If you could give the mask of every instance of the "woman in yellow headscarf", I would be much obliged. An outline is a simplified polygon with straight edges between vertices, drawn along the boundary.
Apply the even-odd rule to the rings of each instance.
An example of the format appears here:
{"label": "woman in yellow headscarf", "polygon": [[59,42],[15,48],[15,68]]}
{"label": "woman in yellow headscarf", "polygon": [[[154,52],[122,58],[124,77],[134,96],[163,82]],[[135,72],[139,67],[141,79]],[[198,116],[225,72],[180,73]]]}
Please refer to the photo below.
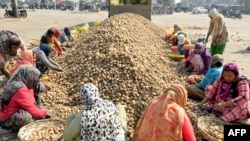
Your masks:
{"label": "woman in yellow headscarf", "polygon": [[177,84],[173,84],[165,90],[163,94],[152,100],[148,105],[136,125],[135,129],[134,138],[133,136],[134,141],[184,141],[182,140],[191,141],[195,141],[196,139],[194,133],[193,128],[189,119],[186,113],[183,108],[187,101],[187,93],[186,89],[182,86]]}
{"label": "woman in yellow headscarf", "polygon": [[213,9],[209,11],[210,23],[209,29],[207,35],[207,40],[210,35],[212,35],[212,39],[210,51],[212,56],[216,54],[221,54],[222,56],[225,48],[228,35],[227,28],[224,20],[224,16],[217,11],[216,9]]}

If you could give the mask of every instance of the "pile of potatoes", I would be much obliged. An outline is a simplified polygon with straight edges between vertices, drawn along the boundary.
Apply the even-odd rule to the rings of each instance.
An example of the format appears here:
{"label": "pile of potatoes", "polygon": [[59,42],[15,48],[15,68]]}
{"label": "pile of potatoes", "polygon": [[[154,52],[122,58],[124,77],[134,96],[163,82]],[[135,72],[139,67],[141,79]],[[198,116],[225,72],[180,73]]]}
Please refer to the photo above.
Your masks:
{"label": "pile of potatoes", "polygon": [[58,125],[55,127],[44,127],[38,130],[32,132],[27,141],[38,141],[36,140],[47,141],[58,140],[64,128],[64,126],[59,124],[60,125]]}
{"label": "pile of potatoes", "polygon": [[64,69],[64,71],[57,73],[53,72],[48,74],[51,78],[56,78],[56,83],[66,88],[66,92],[68,96],[62,104],[70,106],[82,105],[79,94],[80,87],[85,83],[89,82],[98,86],[102,98],[111,100],[116,103],[120,103],[125,105],[128,117],[129,130],[133,130],[134,124],[133,119],[135,103],[139,100],[143,100],[147,101],[160,94],[166,86],[172,83],[182,83],[183,78],[177,75],[177,70],[173,67],[171,67],[172,62],[168,59],[166,54],[162,51],[165,45],[163,38],[165,34],[164,30],[156,26],[146,19],[138,15],[126,13],[112,17],[104,21],[98,26],[91,28],[88,32],[80,34],[76,42],[75,46],[68,50],[67,54],[58,58],[56,60]]}
{"label": "pile of potatoes", "polygon": [[98,87],[102,98],[111,100],[115,103],[120,103],[124,105],[127,113],[128,121],[128,132],[131,138],[133,134],[134,120],[134,107],[137,101],[142,100],[147,102],[158,95],[161,94],[166,86],[176,83],[185,85],[185,78],[182,74],[178,74],[177,66],[179,63],[170,61],[167,56],[166,51],[166,44],[164,41],[165,31],[148,20],[141,16],[129,13],[125,13],[117,15],[105,20],[99,25],[91,28],[89,31],[79,34],[75,42],[74,46],[68,49],[66,54],[58,57],[56,61],[64,68],[63,72],[48,71],[49,77],[56,80],[56,85],[51,85],[51,91],[46,92],[44,95],[44,101],[49,105],[53,103],[60,104],[67,106],[77,106],[82,105],[79,93],[80,87],[84,84],[89,82],[94,84]]}

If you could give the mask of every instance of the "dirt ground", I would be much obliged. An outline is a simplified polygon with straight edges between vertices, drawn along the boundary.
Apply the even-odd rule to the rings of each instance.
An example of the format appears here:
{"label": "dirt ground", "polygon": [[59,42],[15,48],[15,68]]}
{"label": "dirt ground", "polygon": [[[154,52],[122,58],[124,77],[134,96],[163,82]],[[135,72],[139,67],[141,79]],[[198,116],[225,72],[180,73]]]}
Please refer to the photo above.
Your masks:
{"label": "dirt ground", "polygon": [[[28,47],[31,40],[39,40],[41,36],[48,28],[53,27],[57,27],[61,29],[67,26],[72,26],[88,22],[92,22],[96,20],[103,20],[108,18],[108,12],[104,11],[96,13],[82,12],[63,11],[49,10],[44,10],[28,11],[28,18],[12,19],[7,19],[3,17],[4,9],[0,9],[0,30],[10,30],[15,32],[22,37]],[[228,28],[229,34],[229,41],[227,44],[224,56],[225,56],[225,62],[234,62],[238,64],[241,70],[241,74],[247,75],[250,79],[250,67],[248,59],[250,59],[250,51],[245,50],[250,44],[250,39],[248,38],[250,25],[250,15],[243,15],[243,20],[235,19],[225,19]],[[175,13],[172,15],[152,15],[152,22],[166,30],[171,27],[176,23],[184,27],[188,34],[190,38],[196,37],[199,35],[206,35],[208,29],[209,23],[209,19],[207,14],[198,15],[194,15],[190,13]],[[207,43],[207,47],[211,46],[209,41],[209,43]],[[162,35],[163,38],[166,35]]]}
{"label": "dirt ground", "polygon": [[[50,27],[55,27],[62,28],[66,26],[73,26],[79,24],[88,22],[92,22],[96,20],[103,20],[108,18],[108,12],[106,11],[91,13],[85,11],[79,12],[74,11],[44,10],[28,11],[28,18],[12,19],[6,19],[3,17],[4,9],[0,9],[0,30],[11,30],[19,34],[28,46],[30,40],[38,40],[43,33]],[[250,25],[250,15],[243,15],[243,18],[241,20],[237,19],[225,18],[229,33],[229,41],[226,47],[224,57],[225,55],[225,62],[233,62],[237,63],[241,70],[241,74],[243,74],[250,77],[250,67],[249,63],[250,55],[250,51],[245,50],[250,44],[250,39],[248,38]],[[152,15],[152,22],[166,30],[174,24],[176,23],[184,27],[189,34],[191,38],[200,34],[202,35],[206,35],[208,29],[209,23],[209,19],[207,14],[194,15],[190,13],[175,13],[172,15]],[[209,41],[209,43],[207,43],[207,47],[211,46]]]}

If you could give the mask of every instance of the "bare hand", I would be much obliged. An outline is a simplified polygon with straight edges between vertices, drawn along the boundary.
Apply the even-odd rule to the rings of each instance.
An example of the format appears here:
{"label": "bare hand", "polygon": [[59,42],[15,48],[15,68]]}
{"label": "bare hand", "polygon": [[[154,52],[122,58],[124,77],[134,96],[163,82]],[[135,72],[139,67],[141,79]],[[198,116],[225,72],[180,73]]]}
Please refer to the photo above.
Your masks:
{"label": "bare hand", "polygon": [[202,109],[203,103],[199,102],[201,103],[197,103],[196,106],[200,109]]}
{"label": "bare hand", "polygon": [[223,102],[221,102],[214,105],[214,110],[220,110],[224,108],[223,106]]}

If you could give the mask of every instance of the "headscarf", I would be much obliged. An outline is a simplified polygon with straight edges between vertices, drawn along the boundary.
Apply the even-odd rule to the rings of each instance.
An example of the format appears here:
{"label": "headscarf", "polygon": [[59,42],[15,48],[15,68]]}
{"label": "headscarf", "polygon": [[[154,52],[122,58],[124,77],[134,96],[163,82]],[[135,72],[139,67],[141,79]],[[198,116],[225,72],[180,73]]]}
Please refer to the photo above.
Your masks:
{"label": "headscarf", "polygon": [[12,50],[10,42],[15,43],[13,44],[18,43],[19,45],[20,40],[19,36],[15,33],[11,31],[7,31],[3,30],[4,31],[0,31],[0,53],[7,54],[16,54],[17,51],[14,51]]}
{"label": "headscarf", "polygon": [[21,88],[26,86],[28,89],[35,88],[38,82],[39,82],[40,76],[41,74],[39,70],[34,67],[30,66],[20,66],[18,70],[11,78],[7,83],[4,89],[1,100],[2,100],[2,105],[7,105],[9,102],[11,98],[16,92],[18,90]]}
{"label": "headscarf", "polygon": [[163,94],[152,100],[146,108],[138,122],[135,128],[134,139],[136,141],[145,141],[143,140],[152,141],[179,141],[183,140],[182,131],[182,127],[184,123],[184,117],[185,113],[183,108],[182,108],[187,102],[187,93],[186,89],[182,86],[177,84],[173,84],[165,90]]}
{"label": "headscarf", "polygon": [[41,44],[39,48],[44,52],[46,56],[49,56],[50,50],[51,52],[51,47],[49,45],[45,44]]}
{"label": "headscarf", "polygon": [[99,92],[98,88],[94,85],[90,83],[86,83],[82,88],[81,86],[80,92],[80,96],[84,105],[88,107],[90,107],[95,104],[98,100],[100,100]]}
{"label": "headscarf", "polygon": [[219,13],[215,8],[209,11],[209,16],[213,18],[213,19],[219,16]]}
{"label": "headscarf", "polygon": [[66,36],[69,36],[67,37],[71,36],[70,29],[67,27],[64,28],[64,34],[65,32]]}
{"label": "headscarf", "polygon": [[223,55],[219,54],[216,54],[212,56],[211,66],[212,65],[213,65],[217,63],[221,63],[222,66],[224,62],[224,58]]}
{"label": "headscarf", "polygon": [[232,71],[236,76],[236,80],[237,78],[237,77],[241,76],[239,74],[239,70],[238,66],[234,63],[228,63],[224,65],[223,68],[223,72],[226,71]]}
{"label": "headscarf", "polygon": [[222,21],[222,24],[226,24],[224,23],[224,19],[223,15],[220,14],[216,9],[212,9],[211,11],[210,9],[209,16],[213,18],[211,20],[213,23],[213,28],[211,34],[211,35],[216,36],[220,34],[221,34],[223,29],[220,29],[219,26],[220,22],[219,21],[221,17]]}
{"label": "headscarf", "polygon": [[205,50],[205,46],[203,42],[198,42],[195,44],[194,53],[195,54],[202,54]]}
{"label": "headscarf", "polygon": [[178,41],[178,45],[184,44],[185,42],[185,35],[181,34],[180,33],[177,37]]}
{"label": "headscarf", "polygon": [[178,24],[174,24],[174,33],[181,31],[182,31],[182,29]]}
{"label": "headscarf", "polygon": [[58,38],[59,38],[59,37],[61,33],[61,32],[58,28],[52,27],[54,28],[49,28],[53,30],[54,34],[55,37]]}
{"label": "headscarf", "polygon": [[83,111],[81,121],[81,139],[84,140],[111,140],[124,141],[124,132],[118,117],[118,113],[116,108],[114,104],[110,101],[101,99],[99,96],[99,92],[97,87],[94,84],[88,83],[82,86],[80,92],[80,96],[85,106],[85,108]]}
{"label": "headscarf", "polygon": [[226,99],[230,93],[231,89],[231,86],[233,82],[231,83],[227,83],[223,77],[223,72],[226,71],[232,71],[236,76],[235,80],[234,81],[234,82],[239,79],[240,76],[238,66],[234,63],[228,63],[223,66],[222,74],[220,78],[220,82],[218,88],[217,95],[217,99],[219,98],[225,100],[226,100]]}
{"label": "headscarf", "polygon": [[18,57],[17,61],[11,69],[10,72],[10,76],[12,76],[15,71],[19,68],[19,66],[23,65],[34,66],[34,62],[33,51],[31,50],[27,50],[23,52],[18,56]]}

